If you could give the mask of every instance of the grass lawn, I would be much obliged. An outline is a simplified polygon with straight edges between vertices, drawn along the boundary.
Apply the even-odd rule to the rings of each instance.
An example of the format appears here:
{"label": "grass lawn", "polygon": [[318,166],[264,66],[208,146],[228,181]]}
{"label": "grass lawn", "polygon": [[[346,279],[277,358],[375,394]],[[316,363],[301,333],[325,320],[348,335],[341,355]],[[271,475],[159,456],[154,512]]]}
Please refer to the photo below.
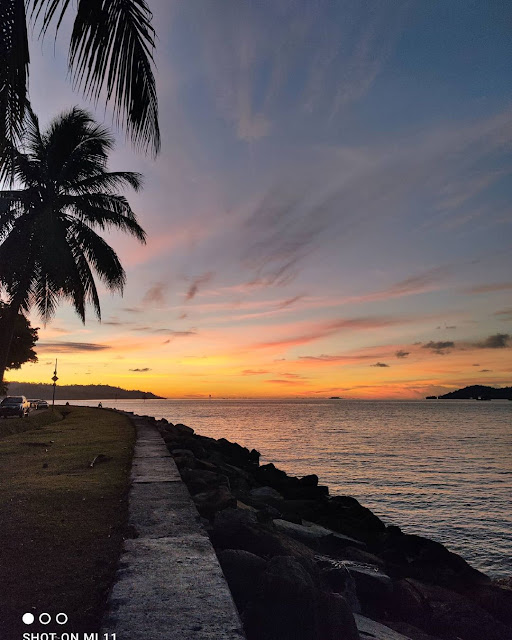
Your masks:
{"label": "grass lawn", "polygon": [[[54,413],[46,411],[23,420],[0,420],[0,565],[0,637],[8,639],[21,638],[23,632],[93,632],[98,630],[105,603],[117,564],[127,520],[127,492],[135,435],[134,429],[128,418],[109,410],[84,407],[59,406]],[[46,626],[40,625],[37,618],[42,611],[52,615],[52,622]],[[69,619],[68,625],[58,625],[53,622],[58,612],[66,613]],[[21,617],[26,612],[33,613],[37,620],[30,626],[22,624]],[[30,430],[7,435],[15,423]],[[98,455],[104,456],[91,469],[90,462]]]}

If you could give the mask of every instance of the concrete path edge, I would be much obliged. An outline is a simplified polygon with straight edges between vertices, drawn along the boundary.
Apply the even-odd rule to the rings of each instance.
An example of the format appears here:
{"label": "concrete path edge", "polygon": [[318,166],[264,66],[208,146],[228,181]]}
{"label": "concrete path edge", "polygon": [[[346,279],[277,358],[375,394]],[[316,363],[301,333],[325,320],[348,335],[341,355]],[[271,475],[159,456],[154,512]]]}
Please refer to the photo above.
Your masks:
{"label": "concrete path edge", "polygon": [[135,536],[125,541],[101,633],[115,634],[119,640],[244,640],[245,636],[237,610],[213,548],[190,495],[166,446],[155,425],[146,418],[127,414],[135,425],[137,437],[132,466],[129,496],[129,530]]}

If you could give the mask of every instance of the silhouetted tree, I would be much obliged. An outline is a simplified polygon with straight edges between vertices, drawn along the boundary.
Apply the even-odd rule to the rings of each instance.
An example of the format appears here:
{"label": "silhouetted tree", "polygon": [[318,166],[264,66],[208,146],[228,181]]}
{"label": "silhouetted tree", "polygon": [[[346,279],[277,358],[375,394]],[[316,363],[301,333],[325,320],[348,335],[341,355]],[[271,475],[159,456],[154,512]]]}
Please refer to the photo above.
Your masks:
{"label": "silhouetted tree", "polygon": [[[37,356],[34,347],[38,339],[38,328],[33,328],[27,318],[22,314],[18,314],[15,320],[14,325],[13,335],[9,351],[7,356],[6,369],[18,369],[27,362],[37,362]],[[9,307],[4,302],[0,301],[0,325],[4,315]],[[0,381],[0,394],[4,394],[6,391],[4,384]]]}
{"label": "silhouetted tree", "polygon": [[20,311],[27,311],[34,305],[45,323],[52,317],[61,299],[69,300],[84,323],[86,304],[91,303],[100,319],[100,306],[93,271],[110,290],[123,290],[125,274],[117,254],[93,229],[119,228],[145,243],[145,234],[125,197],[117,193],[119,188],[129,185],[138,191],[141,184],[141,175],[131,172],[107,172],[107,156],[113,145],[113,139],[107,130],[97,125],[88,113],[76,107],[54,119],[45,133],[41,134],[36,116],[30,111],[23,138],[24,148],[10,148],[16,180],[23,188],[0,192],[0,281],[7,296],[9,306],[5,311],[0,329],[0,382],[4,374],[16,319]]}
{"label": "silhouetted tree", "polygon": [[29,50],[27,32],[27,18],[31,20],[40,37],[45,35],[52,24],[59,30],[64,16],[69,11],[76,11],[70,43],[68,63],[73,84],[96,102],[102,97],[113,104],[115,121],[122,123],[136,146],[158,153],[160,146],[157,93],[152,69],[155,33],[151,23],[152,15],[145,0],[79,0],[73,3],[68,0],[0,0],[0,178],[10,175],[12,168],[12,158],[9,153],[11,142],[18,143],[23,129],[23,120],[28,106]]}

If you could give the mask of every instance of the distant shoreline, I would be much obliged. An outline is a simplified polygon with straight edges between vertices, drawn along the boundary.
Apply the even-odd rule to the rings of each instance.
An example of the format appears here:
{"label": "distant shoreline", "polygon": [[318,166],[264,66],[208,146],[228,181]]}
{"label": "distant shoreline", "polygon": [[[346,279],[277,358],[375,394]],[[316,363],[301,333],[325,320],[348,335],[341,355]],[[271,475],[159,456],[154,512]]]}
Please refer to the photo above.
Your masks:
{"label": "distant shoreline", "polygon": [[[57,385],[56,390],[56,401],[87,400],[122,400],[131,399],[135,400],[156,399],[166,399],[150,392],[141,390],[129,390],[114,386],[108,385]],[[38,398],[48,400],[52,400],[54,388],[52,384],[38,383],[8,382],[8,395],[23,395],[29,398]]]}

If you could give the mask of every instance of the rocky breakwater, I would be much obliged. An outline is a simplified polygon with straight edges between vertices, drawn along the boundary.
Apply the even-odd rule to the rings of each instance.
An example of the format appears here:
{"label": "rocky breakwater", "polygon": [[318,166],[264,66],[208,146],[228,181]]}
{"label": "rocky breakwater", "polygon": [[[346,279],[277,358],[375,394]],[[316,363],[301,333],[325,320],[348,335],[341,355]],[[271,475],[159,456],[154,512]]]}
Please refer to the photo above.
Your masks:
{"label": "rocky breakwater", "polygon": [[196,434],[189,426],[155,421],[191,494],[214,546],[242,619],[248,640],[351,640],[372,638],[386,640],[510,640],[512,636],[512,581],[493,581],[439,543],[419,536],[404,534],[397,526],[387,526],[374,514],[353,498],[346,496],[330,496],[327,486],[319,485],[317,476],[291,477],[271,464],[259,465],[260,454],[225,439],[216,440]]}

